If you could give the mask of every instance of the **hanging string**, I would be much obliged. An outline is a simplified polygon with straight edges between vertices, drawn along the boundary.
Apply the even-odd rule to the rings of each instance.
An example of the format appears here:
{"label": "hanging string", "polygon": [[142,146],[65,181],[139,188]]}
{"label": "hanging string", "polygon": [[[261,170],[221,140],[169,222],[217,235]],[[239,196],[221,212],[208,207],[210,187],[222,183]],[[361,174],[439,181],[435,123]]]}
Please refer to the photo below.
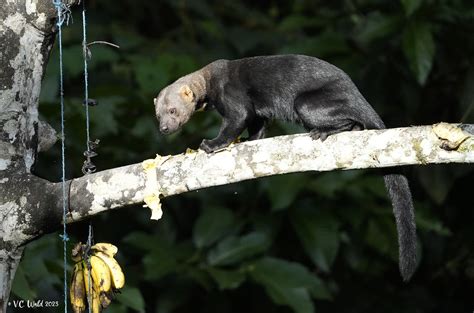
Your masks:
{"label": "hanging string", "polygon": [[97,153],[94,151],[99,143],[99,141],[97,140],[93,142],[90,138],[90,121],[89,106],[94,106],[98,103],[93,99],[89,99],[88,84],[88,59],[90,56],[90,52],[88,48],[86,27],[87,29],[86,10],[85,0],[81,2],[83,6],[82,15],[82,21],[83,39],[82,43],[84,64],[84,101],[86,120],[86,151],[83,153],[86,158],[84,162],[82,169],[83,174],[90,174],[96,172],[96,166],[92,163],[91,158],[97,156]]}
{"label": "hanging string", "polygon": [[[98,154],[93,151],[98,143],[99,142],[91,142],[90,137],[90,124],[89,105],[96,105],[95,100],[89,99],[88,84],[88,62],[89,52],[87,44],[87,36],[86,27],[87,23],[86,18],[86,9],[85,0],[82,0],[82,22],[83,38],[82,45],[83,49],[84,71],[84,101],[86,120],[86,150],[84,153],[86,159],[82,168],[83,174],[90,174],[96,171],[95,165],[91,162],[91,158]],[[88,297],[88,312],[91,313],[92,303],[92,282],[90,260],[90,249],[92,245],[92,225],[89,219],[89,229],[87,245],[86,260],[86,265],[88,268],[88,282],[89,290],[87,291]]]}
{"label": "hanging string", "polygon": [[89,147],[90,137],[90,132],[89,111],[89,107],[88,103],[89,99],[88,88],[88,60],[87,45],[86,22],[86,15],[85,0],[82,3],[83,7],[82,14],[83,38],[83,43],[82,41],[83,48],[84,70],[84,103],[86,115],[86,143],[87,151],[90,151],[90,145]]}
{"label": "hanging string", "polygon": [[86,120],[86,151],[83,153],[86,158],[84,162],[82,169],[83,174],[90,174],[96,172],[96,167],[91,160],[91,158],[95,157],[99,154],[95,151],[101,141],[98,139],[91,141],[90,136],[90,121],[89,106],[96,106],[98,102],[94,99],[89,98],[88,83],[88,60],[91,56],[91,53],[88,47],[95,44],[102,44],[111,46],[117,48],[120,46],[104,41],[94,41],[90,43],[87,43],[87,35],[86,28],[87,30],[86,7],[85,0],[82,1],[83,8],[82,13],[83,39],[82,43],[84,64],[84,100]]}
{"label": "hanging string", "polygon": [[[91,102],[89,98],[88,87],[88,62],[89,52],[87,47],[86,18],[86,13],[85,0],[81,2],[83,6],[82,15],[82,22],[83,38],[82,45],[83,49],[84,71],[84,101],[86,120],[86,150],[83,155],[87,157],[82,168],[83,174],[89,174],[95,172],[96,168],[94,164],[91,161],[91,157],[98,155],[93,150],[91,146],[92,143],[90,139],[90,124],[89,105],[95,105],[95,101]],[[85,255],[86,265],[88,269],[88,282],[89,290],[87,290],[88,308],[88,312],[91,313],[92,307],[92,283],[90,259],[90,249],[92,245],[92,225],[89,219],[89,230],[87,243],[87,247]]]}
{"label": "hanging string", "polygon": [[61,127],[61,156],[62,178],[62,194],[63,216],[63,234],[59,236],[63,239],[63,258],[64,280],[64,312],[67,312],[67,247],[67,242],[69,239],[67,233],[66,221],[67,207],[67,203],[65,175],[65,136],[64,113],[64,96],[63,73],[63,61],[62,38],[62,26],[64,22],[68,23],[70,14],[69,8],[60,0],[52,0],[57,12],[58,41],[59,51],[60,84],[59,88],[60,92]]}
{"label": "hanging string", "polygon": [[93,234],[92,225],[90,221],[89,223],[89,227],[88,238],[86,246],[86,250],[84,254],[84,259],[86,260],[86,264],[88,271],[88,282],[89,290],[87,290],[88,310],[89,313],[91,313],[92,303],[93,299],[92,298],[92,279],[91,274],[90,255],[90,251],[93,244]]}

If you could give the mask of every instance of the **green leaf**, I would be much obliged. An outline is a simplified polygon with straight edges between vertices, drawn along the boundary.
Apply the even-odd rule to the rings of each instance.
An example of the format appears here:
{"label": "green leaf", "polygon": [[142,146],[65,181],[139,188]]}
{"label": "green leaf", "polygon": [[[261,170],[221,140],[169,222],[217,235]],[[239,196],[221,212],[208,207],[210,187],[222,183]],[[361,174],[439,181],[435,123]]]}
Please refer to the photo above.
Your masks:
{"label": "green leaf", "polygon": [[193,230],[193,241],[197,248],[201,248],[209,246],[216,242],[220,238],[227,233],[235,221],[234,213],[231,210],[224,208],[209,207],[202,210],[201,214],[197,220]]}
{"label": "green leaf", "polygon": [[401,4],[402,4],[405,11],[406,16],[410,16],[422,5],[423,1],[424,0],[400,0]]}
{"label": "green leaf", "polygon": [[291,211],[291,221],[296,232],[306,252],[316,266],[318,266],[323,272],[329,272],[332,265],[338,252],[340,240],[339,229],[339,223],[335,218],[328,214],[323,214],[311,208],[305,209],[299,208]]}
{"label": "green leaf", "polygon": [[262,285],[275,303],[290,306],[296,312],[314,312],[314,308],[310,296],[320,299],[330,299],[331,295],[322,281],[316,276],[311,273],[304,267],[300,264],[279,259],[267,257],[256,262],[251,265],[249,273],[253,280]]}
{"label": "green leaf", "polygon": [[153,250],[156,246],[156,237],[152,235],[140,231],[136,231],[129,234],[123,239],[124,242],[133,246],[141,250],[150,251],[148,250]]}
{"label": "green leaf", "polygon": [[180,54],[175,57],[175,62],[174,64],[176,72],[179,76],[183,76],[189,74],[189,73],[198,69],[198,67],[194,58],[189,55],[184,54]]}
{"label": "green leaf", "polygon": [[[133,31],[132,29],[120,27],[120,26],[116,24],[108,25],[108,26],[112,31],[111,33],[113,37],[113,42],[120,46],[120,51],[124,51],[131,50],[143,44],[145,40],[141,35],[140,32]],[[114,47],[110,49],[115,49]]]}
{"label": "green leaf", "polygon": [[143,259],[143,263],[145,271],[145,278],[148,280],[156,280],[161,278],[166,275],[175,271],[178,265],[175,256],[171,254],[169,250],[165,249],[161,249],[146,255]]}
{"label": "green leaf", "polygon": [[186,266],[181,269],[180,268],[180,273],[185,273],[189,277],[195,282],[202,286],[202,287],[208,291],[210,291],[213,287],[212,279],[211,278],[209,274],[204,270],[193,265],[191,266]]}
{"label": "green leaf", "polygon": [[264,181],[264,185],[269,197],[272,206],[272,210],[276,211],[281,210],[287,208],[291,204],[292,204],[296,197],[303,187],[305,181],[300,178],[300,176],[293,174],[288,175],[280,175],[268,178]]}
{"label": "green leaf", "polygon": [[80,77],[84,70],[83,65],[83,49],[81,45],[72,45],[74,46],[67,47],[63,49],[63,59],[64,69],[69,77],[69,78],[74,77]]}
{"label": "green leaf", "polygon": [[142,138],[146,138],[150,137],[155,138],[159,136],[159,131],[154,120],[150,119],[149,116],[140,116],[142,117],[137,117],[133,127],[129,130],[131,135],[135,137]]}
{"label": "green leaf", "polygon": [[310,313],[315,312],[314,307],[309,294],[308,290],[305,288],[298,288],[284,289],[279,286],[272,285],[268,285],[264,287],[266,291],[272,300],[277,304],[282,305],[286,305],[292,308],[294,312],[301,313]]}
{"label": "green leaf", "polygon": [[390,257],[396,263],[398,259],[398,245],[396,228],[395,223],[391,217],[383,217],[379,218],[370,220],[367,229],[366,237],[366,241],[370,246],[381,254]]}
{"label": "green leaf", "polygon": [[153,94],[157,94],[162,88],[166,86],[170,78],[171,64],[167,61],[169,61],[169,56],[165,55],[161,55],[154,59],[144,56],[134,56],[132,59],[133,68],[135,72],[135,77],[142,92]]}
{"label": "green leaf", "polygon": [[400,18],[397,16],[392,16],[384,15],[379,12],[375,12],[370,14],[364,19],[364,23],[361,23],[357,30],[356,35],[357,41],[364,45],[367,45],[376,40],[381,39],[387,38],[391,34],[397,31],[399,27],[400,23]]}
{"label": "green leaf", "polygon": [[109,307],[108,307],[106,312],[121,313],[126,313],[128,312],[128,308],[124,305],[120,303],[114,302],[112,302]]}
{"label": "green leaf", "polygon": [[442,221],[432,219],[424,217],[419,217],[417,211],[416,222],[417,226],[420,230],[424,230],[431,231],[438,234],[439,235],[444,236],[448,236],[452,235],[452,233],[449,228],[445,227],[442,222]]}
{"label": "green leaf", "polygon": [[121,292],[117,294],[116,297],[119,302],[132,309],[139,312],[145,312],[145,303],[142,295],[138,288],[132,287],[125,287],[119,291]]}
{"label": "green leaf", "polygon": [[166,243],[171,246],[175,246],[176,238],[176,227],[171,216],[169,215],[164,215],[157,226],[154,230],[154,233],[149,233],[142,231],[135,231],[128,234],[122,241],[139,250],[147,251],[151,251],[160,246]]}
{"label": "green leaf", "polygon": [[302,265],[298,263],[270,257],[265,257],[254,263],[251,267],[250,273],[253,279],[260,282],[273,283],[281,286],[285,288],[307,288],[314,298],[323,299],[329,299],[331,296],[324,282]]}
{"label": "green leaf", "polygon": [[421,204],[417,204],[416,208],[416,216],[415,216],[417,228],[420,232],[422,230],[426,231],[430,231],[435,233],[441,236],[449,236],[453,234],[450,229],[445,226],[440,218],[436,216],[436,215],[430,207]]}
{"label": "green leaf", "polygon": [[435,43],[432,34],[430,25],[422,22],[411,22],[406,28],[403,34],[403,51],[409,63],[410,68],[416,77],[419,84],[424,85],[431,70],[435,54]]}
{"label": "green leaf", "polygon": [[232,236],[225,239],[218,244],[217,247],[211,250],[208,256],[209,263],[212,265],[228,265],[236,263],[244,259],[262,252],[268,248],[270,244],[270,240],[266,234],[258,232],[254,232],[241,237]]}
{"label": "green leaf", "polygon": [[126,237],[123,241],[141,250],[148,252],[143,258],[144,272],[145,279],[152,280],[156,280],[168,274],[176,271],[180,265],[180,261],[190,258],[194,251],[192,244],[188,241],[177,243],[170,241],[166,238],[151,235],[141,232],[134,232]]}
{"label": "green leaf", "polygon": [[348,187],[352,186],[354,181],[358,182],[361,178],[363,171],[359,170],[357,171],[329,172],[320,174],[308,184],[308,188],[312,190],[322,196],[330,198],[337,197],[339,192],[343,191],[347,191]]}
{"label": "green leaf", "polygon": [[291,42],[281,47],[277,52],[281,54],[288,54],[295,53],[312,55],[323,58],[346,53],[350,50],[347,44],[347,40],[343,34],[339,32],[329,31],[325,31],[316,37],[302,38],[304,39],[298,38],[295,42]]}
{"label": "green leaf", "polygon": [[15,274],[15,276],[12,287],[12,292],[17,296],[22,299],[27,300],[33,300],[36,298],[37,294],[31,287],[26,277],[25,272],[22,267],[21,262]]}
{"label": "green leaf", "polygon": [[158,93],[161,88],[165,87],[167,82],[169,78],[168,74],[165,69],[154,63],[144,60],[143,62],[137,63],[135,68],[136,72],[136,78],[138,83],[140,87],[144,92],[153,93]]}
{"label": "green leaf", "polygon": [[91,54],[91,58],[89,62],[89,70],[93,70],[102,64],[113,64],[117,62],[119,58],[118,49],[107,45],[99,44],[95,44],[89,47]]}
{"label": "green leaf", "polygon": [[196,23],[199,28],[200,32],[203,33],[207,34],[209,37],[214,38],[220,40],[222,40],[223,36],[223,34],[225,31],[223,25],[207,20],[200,20],[202,21],[197,21]]}
{"label": "green leaf", "polygon": [[452,192],[455,185],[459,178],[467,174],[471,169],[460,167],[436,167],[430,168],[424,167],[420,167],[416,169],[421,184],[425,191],[437,205],[441,205],[445,203],[450,192]]}
{"label": "green leaf", "polygon": [[145,268],[145,277],[149,280],[156,280],[166,275],[180,270],[182,264],[193,256],[194,250],[192,244],[188,241],[184,241],[178,244],[172,244],[155,238],[154,242],[155,246],[151,253],[147,254],[143,259],[143,263]]}
{"label": "green leaf", "polygon": [[59,79],[57,75],[46,75],[45,78],[42,83],[42,87],[40,97],[40,103],[49,102],[51,103],[57,100],[58,94],[58,85],[59,87],[58,81]]}
{"label": "green leaf", "polygon": [[171,286],[168,288],[164,288],[160,290],[159,297],[156,298],[156,310],[151,312],[164,313],[172,313],[177,312],[179,307],[192,302],[191,298],[193,297],[194,288],[190,288],[186,283],[182,283],[177,286]]}
{"label": "green leaf", "polygon": [[[47,262],[52,260],[52,256],[59,256],[58,243],[57,238],[52,233],[51,235],[41,238],[42,239],[31,243],[26,247],[20,266],[24,269],[29,269],[24,271],[27,280],[33,284],[40,282],[44,285],[42,290],[45,290],[53,285],[62,284],[62,277],[53,274],[52,268],[47,266]],[[58,260],[59,261],[62,267],[62,262]],[[33,269],[35,270],[28,270]]]}
{"label": "green leaf", "polygon": [[118,117],[121,114],[122,106],[119,104],[125,102],[123,98],[119,96],[111,96],[113,97],[101,98],[97,98],[100,105],[94,108],[94,114],[90,114],[90,119],[94,126],[94,135],[99,137],[103,137],[109,135],[115,135],[119,132]]}
{"label": "green leaf", "polygon": [[465,121],[474,120],[474,64],[471,64],[469,69],[465,77],[462,89],[459,96],[460,98],[460,105],[463,115],[460,121]]}
{"label": "green leaf", "polygon": [[241,54],[245,54],[254,49],[260,45],[267,39],[271,38],[264,32],[260,30],[256,29],[249,30],[249,29],[238,27],[234,27],[227,30],[228,36],[235,49]]}
{"label": "green leaf", "polygon": [[317,26],[321,24],[321,22],[314,18],[298,14],[294,14],[296,15],[290,15],[285,17],[280,23],[278,27],[279,31],[286,32],[296,31],[300,31],[304,28],[308,27]]}
{"label": "green leaf", "polygon": [[216,268],[210,268],[206,269],[209,273],[218,284],[220,290],[233,289],[238,288],[244,281],[246,277],[244,272],[240,270],[224,270]]}
{"label": "green leaf", "polygon": [[252,223],[255,231],[261,232],[266,234],[273,241],[280,231],[283,223],[283,221],[286,217],[281,214],[269,214],[266,212],[253,212]]}

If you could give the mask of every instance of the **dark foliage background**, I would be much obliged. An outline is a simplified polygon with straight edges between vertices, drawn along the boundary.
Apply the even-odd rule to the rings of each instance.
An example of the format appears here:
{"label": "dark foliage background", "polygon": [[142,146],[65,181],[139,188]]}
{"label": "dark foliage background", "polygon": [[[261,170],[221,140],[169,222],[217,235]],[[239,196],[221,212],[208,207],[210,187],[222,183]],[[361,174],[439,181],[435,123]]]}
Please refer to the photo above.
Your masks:
{"label": "dark foliage background", "polygon": [[[472,312],[474,288],[473,167],[457,165],[407,167],[416,206],[420,253],[420,267],[410,283],[403,283],[398,273],[396,232],[390,206],[380,177],[375,170],[286,175],[209,189],[165,199],[163,220],[149,221],[150,210],[138,206],[107,213],[93,218],[95,240],[115,243],[119,248],[119,259],[126,273],[127,285],[109,312],[323,312]],[[196,115],[179,133],[166,137],[158,134],[152,100],[161,88],[178,78],[216,59],[283,53],[307,54],[332,62],[349,74],[389,127],[429,124],[441,121],[474,123],[474,3],[470,0],[241,1],[136,1],[88,0],[88,41],[105,40],[121,45],[119,50],[102,45],[93,45],[90,66],[90,97],[98,100],[100,106],[91,108],[91,135],[102,140],[95,162],[100,170],[138,162],[155,156],[182,153],[187,147],[196,148],[204,137],[209,138],[216,134],[220,119],[213,113]],[[68,178],[80,176],[85,146],[85,121],[83,107],[82,37],[80,9],[74,8],[74,22],[64,29],[66,93],[67,163]],[[15,298],[60,300],[62,287],[62,243],[56,233],[28,245],[14,284]],[[58,59],[57,46],[52,53],[43,85],[40,108],[40,115],[59,130]],[[58,143],[52,150],[39,155],[35,173],[56,182],[60,176],[60,148]],[[88,222],[70,225],[71,244],[86,240]],[[270,128],[270,136],[302,130],[292,125],[273,123]]]}

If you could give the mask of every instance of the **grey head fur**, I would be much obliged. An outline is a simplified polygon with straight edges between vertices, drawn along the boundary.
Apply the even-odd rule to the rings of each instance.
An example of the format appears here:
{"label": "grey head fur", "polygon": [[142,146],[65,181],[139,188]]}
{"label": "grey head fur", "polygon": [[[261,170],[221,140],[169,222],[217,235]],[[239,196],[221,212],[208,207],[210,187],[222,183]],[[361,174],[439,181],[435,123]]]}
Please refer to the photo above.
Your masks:
{"label": "grey head fur", "polygon": [[206,74],[206,68],[202,69],[187,75],[183,77],[161,90],[157,97],[154,99],[155,113],[160,125],[159,128],[162,133],[167,134],[172,133],[176,131],[189,120],[195,111],[199,103],[203,101],[206,95],[206,82],[205,78]]}

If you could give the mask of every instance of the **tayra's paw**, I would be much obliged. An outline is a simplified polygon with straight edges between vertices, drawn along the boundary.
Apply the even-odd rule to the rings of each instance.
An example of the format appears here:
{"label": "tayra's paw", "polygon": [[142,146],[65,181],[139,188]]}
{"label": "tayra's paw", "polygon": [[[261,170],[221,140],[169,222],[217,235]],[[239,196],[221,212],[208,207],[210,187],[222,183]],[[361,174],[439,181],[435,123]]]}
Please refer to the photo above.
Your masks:
{"label": "tayra's paw", "polygon": [[212,145],[212,144],[210,140],[204,139],[201,143],[199,147],[199,148],[207,153],[211,153],[217,150],[219,148]]}
{"label": "tayra's paw", "polygon": [[321,141],[325,141],[327,139],[328,135],[326,132],[322,132],[314,129],[310,131],[310,136],[313,140],[317,140],[320,139]]}

